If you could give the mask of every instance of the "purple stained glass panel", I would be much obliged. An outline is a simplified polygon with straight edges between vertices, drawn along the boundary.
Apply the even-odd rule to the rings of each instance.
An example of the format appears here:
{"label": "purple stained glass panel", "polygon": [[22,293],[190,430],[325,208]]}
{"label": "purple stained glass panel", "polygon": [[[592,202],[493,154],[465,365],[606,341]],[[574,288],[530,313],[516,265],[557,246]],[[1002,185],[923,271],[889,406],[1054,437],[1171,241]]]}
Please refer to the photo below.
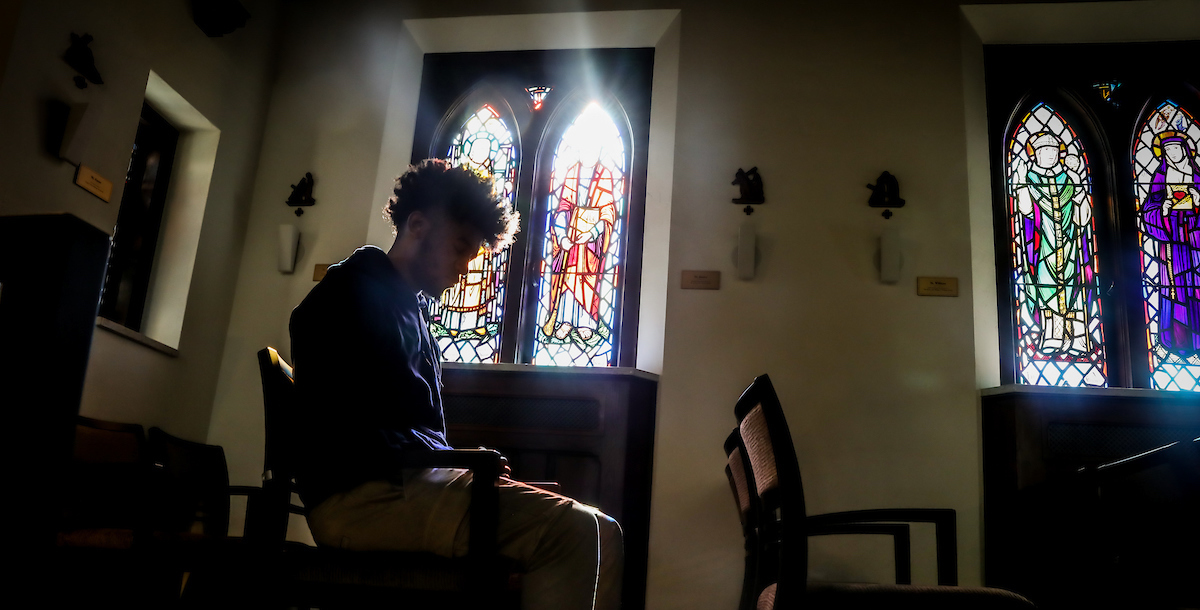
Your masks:
{"label": "purple stained glass panel", "polygon": [[1169,100],[1158,105],[1142,123],[1131,150],[1140,234],[1143,299],[1152,387],[1163,390],[1194,391],[1200,389],[1200,232],[1200,163],[1197,159],[1197,149],[1200,145],[1200,127],[1185,109]]}

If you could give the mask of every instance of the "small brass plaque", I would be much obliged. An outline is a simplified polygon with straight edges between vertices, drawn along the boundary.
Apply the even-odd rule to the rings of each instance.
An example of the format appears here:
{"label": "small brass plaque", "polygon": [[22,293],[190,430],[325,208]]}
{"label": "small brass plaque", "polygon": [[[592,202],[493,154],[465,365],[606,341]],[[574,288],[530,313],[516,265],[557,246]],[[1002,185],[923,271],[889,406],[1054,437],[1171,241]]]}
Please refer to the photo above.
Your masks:
{"label": "small brass plaque", "polygon": [[958,278],[954,277],[917,277],[917,294],[920,296],[932,296],[955,297],[959,296]]}
{"label": "small brass plaque", "polygon": [[77,171],[75,181],[77,185],[98,197],[106,202],[110,202],[112,191],[112,182],[104,178],[94,171],[86,166],[80,165]]}
{"label": "small brass plaque", "polygon": [[314,267],[313,277],[313,281],[318,281],[322,280],[325,276],[328,268],[331,264],[316,264]]}
{"label": "small brass plaque", "polygon": [[682,270],[681,289],[719,290],[721,274],[719,271],[703,270]]}

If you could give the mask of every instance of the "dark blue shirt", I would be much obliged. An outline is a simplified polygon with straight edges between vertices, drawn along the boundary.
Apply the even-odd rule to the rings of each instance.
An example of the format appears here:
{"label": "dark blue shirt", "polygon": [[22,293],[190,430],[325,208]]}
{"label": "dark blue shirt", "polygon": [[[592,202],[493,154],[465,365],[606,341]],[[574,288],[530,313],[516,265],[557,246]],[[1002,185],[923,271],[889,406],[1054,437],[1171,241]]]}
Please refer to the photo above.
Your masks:
{"label": "dark blue shirt", "polygon": [[424,316],[423,299],[404,280],[381,249],[368,245],[355,251],[349,258],[329,268],[325,277],[293,311],[290,324],[297,402],[297,482],[302,500],[311,510],[331,495],[373,480],[398,479],[403,451],[418,449],[448,449],[440,391],[440,363]]}

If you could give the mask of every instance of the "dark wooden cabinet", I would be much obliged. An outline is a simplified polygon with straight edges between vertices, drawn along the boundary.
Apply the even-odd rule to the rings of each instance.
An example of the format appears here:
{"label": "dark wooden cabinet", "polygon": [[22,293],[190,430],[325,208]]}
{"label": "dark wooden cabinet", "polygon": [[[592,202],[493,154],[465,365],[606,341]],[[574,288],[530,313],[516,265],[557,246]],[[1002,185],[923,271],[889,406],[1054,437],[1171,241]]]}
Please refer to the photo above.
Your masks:
{"label": "dark wooden cabinet", "polygon": [[1128,481],[1119,507],[1094,471],[1095,466],[1136,455],[1178,441],[1190,444],[1200,433],[1200,395],[1132,389],[1085,390],[1020,386],[1007,386],[982,392],[985,584],[1024,593],[1042,608],[1118,607],[1134,595],[1140,607],[1156,607],[1150,601],[1154,594],[1182,590],[1174,568],[1195,561],[1194,548],[1177,562],[1169,559],[1146,574],[1130,552],[1130,542],[1144,549],[1161,548],[1161,558],[1196,524],[1170,520],[1197,494],[1193,482],[1182,481],[1167,468],[1138,474],[1137,481]]}
{"label": "dark wooden cabinet", "polygon": [[5,485],[13,525],[6,550],[18,560],[9,581],[18,587],[12,595],[22,597],[20,590],[27,589],[31,599],[43,599],[52,586],[61,586],[61,574],[50,567],[60,511],[59,501],[73,449],[76,419],[78,415],[110,242],[107,234],[71,214],[0,217],[0,406],[5,414],[9,448]]}
{"label": "dark wooden cabinet", "polygon": [[618,520],[623,529],[626,556],[623,601],[625,610],[639,610],[644,607],[648,546],[653,445],[658,377],[629,367],[574,369],[507,364],[494,365],[443,365],[443,397],[449,440],[456,447],[486,446],[498,449],[509,458],[515,480],[560,482],[564,494],[596,507]]}

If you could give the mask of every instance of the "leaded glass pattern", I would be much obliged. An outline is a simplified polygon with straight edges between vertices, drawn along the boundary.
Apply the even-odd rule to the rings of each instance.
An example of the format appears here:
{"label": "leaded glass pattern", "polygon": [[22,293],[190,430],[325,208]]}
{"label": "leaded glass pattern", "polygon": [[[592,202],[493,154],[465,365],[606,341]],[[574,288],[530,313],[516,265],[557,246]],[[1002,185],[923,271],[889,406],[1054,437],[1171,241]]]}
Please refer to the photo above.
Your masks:
{"label": "leaded glass pattern", "polygon": [[623,259],[621,248],[626,206],[626,154],[623,138],[615,122],[597,102],[587,106],[566,130],[555,148],[546,215],[546,227],[538,272],[536,326],[532,362],[539,365],[578,366],[608,366],[614,363],[617,318],[620,298],[618,281]]}
{"label": "leaded glass pattern", "polygon": [[1161,390],[1195,391],[1200,388],[1200,231],[1200,166],[1197,159],[1200,127],[1186,110],[1169,100],[1162,102],[1143,122],[1131,149],[1139,223],[1143,298],[1152,387]]}
{"label": "leaded glass pattern", "polygon": [[531,106],[534,111],[538,111],[542,108],[545,98],[552,89],[552,87],[546,86],[536,86],[532,87],[528,87],[524,90],[530,95]]}
{"label": "leaded glass pattern", "polygon": [[1012,261],[1018,383],[1075,387],[1108,385],[1097,271],[1098,267],[1088,158],[1074,130],[1061,115],[1044,103],[1038,103],[1026,114],[1009,136],[1006,149],[1006,181]]}
{"label": "leaded glass pattern", "polygon": [[[478,255],[469,263],[467,272],[456,285],[445,291],[437,301],[430,301],[430,330],[437,341],[443,361],[473,363],[499,361],[506,274],[509,262],[509,249],[490,254],[481,248]],[[517,180],[518,154],[514,145],[514,137],[508,126],[492,105],[484,105],[466,120],[451,144],[447,156],[454,166],[463,165],[492,176],[496,183],[496,189],[512,204]]]}

